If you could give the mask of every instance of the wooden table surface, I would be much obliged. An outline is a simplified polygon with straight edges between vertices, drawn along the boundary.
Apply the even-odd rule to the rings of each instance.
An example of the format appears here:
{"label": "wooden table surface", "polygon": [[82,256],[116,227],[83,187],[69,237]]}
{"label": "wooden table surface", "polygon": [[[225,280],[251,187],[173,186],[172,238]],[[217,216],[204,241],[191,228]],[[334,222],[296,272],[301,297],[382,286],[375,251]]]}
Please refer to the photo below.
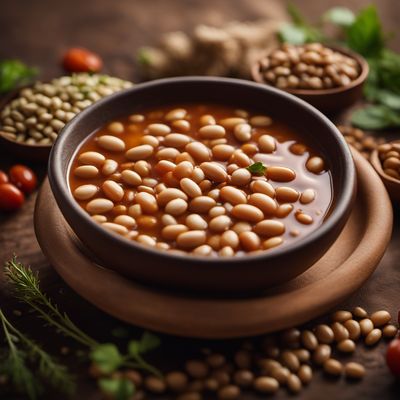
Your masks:
{"label": "wooden table surface", "polygon": [[[60,54],[70,46],[81,45],[98,52],[103,56],[108,72],[127,79],[135,79],[134,62],[135,50],[140,46],[154,43],[162,32],[180,29],[190,29],[196,22],[219,23],[233,19],[254,20],[267,14],[272,4],[283,3],[278,1],[242,0],[233,1],[225,0],[204,1],[200,0],[158,0],[146,1],[122,0],[50,1],[6,0],[2,2],[0,16],[0,59],[15,57],[40,67],[42,80],[56,77],[62,73],[59,66]],[[65,285],[45,259],[36,241],[33,226],[33,211],[36,195],[32,195],[19,213],[0,216],[0,265],[16,253],[20,260],[39,271],[43,288],[71,317],[80,326],[99,340],[109,340],[111,330],[122,324],[101,312],[86,302]],[[298,399],[378,399],[399,399],[400,386],[390,375],[384,363],[384,352],[387,345],[383,343],[371,350],[360,348],[355,358],[367,365],[368,376],[365,380],[357,384],[328,380],[319,373],[310,386],[299,395]],[[378,269],[364,286],[341,306],[347,308],[360,304],[368,310],[387,309],[395,315],[400,307],[400,249],[398,245],[400,237],[400,213],[395,209],[395,221],[392,241]],[[57,335],[50,329],[45,327],[11,296],[1,275],[0,282],[0,306],[20,328],[42,343],[56,355],[64,345],[77,349],[69,341]],[[207,346],[216,348],[236,346],[236,341],[210,342],[162,336],[163,344],[154,356],[154,362],[162,366],[179,366],[181,361],[189,354],[197,354],[200,348]],[[89,378],[86,372],[87,366],[76,362],[76,357],[70,356],[61,356],[78,378],[79,388],[74,400],[93,400],[101,398],[94,381]],[[295,2],[314,20],[330,6],[340,3],[356,9],[369,4],[370,0],[357,0],[337,2],[333,0],[321,2],[302,0]],[[378,7],[386,30],[397,32],[400,15],[400,6],[397,0],[380,0]],[[10,164],[20,162],[0,150],[0,168],[7,168]],[[45,166],[33,166],[42,179],[45,174]],[[393,48],[400,50],[400,35],[392,43]],[[280,391],[276,398],[287,398],[286,391]],[[140,333],[140,329],[132,328],[132,335]],[[22,316],[16,316],[14,310],[22,311]],[[247,393],[242,398],[257,398]]]}

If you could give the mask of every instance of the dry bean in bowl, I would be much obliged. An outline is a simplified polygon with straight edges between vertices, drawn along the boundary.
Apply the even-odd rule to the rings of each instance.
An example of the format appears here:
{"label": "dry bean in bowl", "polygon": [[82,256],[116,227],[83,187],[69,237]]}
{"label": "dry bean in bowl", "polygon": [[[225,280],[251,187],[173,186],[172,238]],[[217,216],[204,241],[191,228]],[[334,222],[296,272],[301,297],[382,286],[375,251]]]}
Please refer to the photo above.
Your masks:
{"label": "dry bean in bowl", "polygon": [[[47,83],[37,82],[31,87],[27,87],[20,90],[17,96],[4,107],[0,114],[0,136],[15,142],[28,145],[49,146],[55,141],[60,131],[76,114],[102,98],[121,90],[131,87],[133,83],[105,75],[80,73],[69,76],[62,76]],[[120,122],[117,121],[108,125],[106,132],[113,135],[121,133],[125,128]]]}
{"label": "dry bean in bowl", "polygon": [[242,256],[248,253],[262,251],[268,252],[300,240],[320,227],[328,213],[333,195],[328,161],[312,147],[302,142],[296,130],[268,115],[246,109],[245,117],[238,117],[235,108],[211,104],[181,104],[174,106],[133,112],[125,118],[111,121],[89,137],[79,148],[72,162],[69,180],[72,195],[82,208],[106,229],[143,245],[169,252],[183,252],[194,256],[223,257]]}

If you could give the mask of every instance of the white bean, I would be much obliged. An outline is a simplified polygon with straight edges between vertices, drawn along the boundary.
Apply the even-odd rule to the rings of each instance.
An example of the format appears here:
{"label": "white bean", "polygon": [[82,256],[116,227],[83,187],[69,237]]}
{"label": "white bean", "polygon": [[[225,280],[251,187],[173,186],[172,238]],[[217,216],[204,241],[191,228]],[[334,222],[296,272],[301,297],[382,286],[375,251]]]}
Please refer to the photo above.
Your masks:
{"label": "white bean", "polygon": [[263,135],[259,137],[258,142],[259,148],[262,152],[267,153],[271,153],[275,151],[276,147],[276,142],[274,138],[272,136],[268,135]]}
{"label": "white bean", "polygon": [[235,170],[232,174],[231,179],[231,184],[235,185],[236,186],[242,186],[246,185],[250,182],[251,178],[251,174],[247,169],[243,168],[240,168]]}
{"label": "white bean", "polygon": [[220,242],[221,246],[229,246],[234,249],[238,248],[239,242],[239,237],[237,233],[233,230],[226,230],[221,236]]}
{"label": "white bean", "polygon": [[200,167],[203,171],[206,177],[215,182],[225,182],[227,178],[227,173],[222,166],[217,163],[213,162],[204,162],[200,164]]}
{"label": "white bean", "polygon": [[114,136],[108,135],[103,135],[98,138],[97,144],[102,148],[108,151],[113,152],[121,152],[125,150],[125,145],[124,141]]}
{"label": "white bean", "polygon": [[111,175],[116,172],[118,168],[118,164],[115,160],[109,159],[107,159],[104,163],[102,167],[101,173],[105,176],[107,176]]}
{"label": "white bean", "polygon": [[114,203],[110,200],[102,198],[97,198],[95,199],[90,201],[86,206],[86,210],[91,214],[100,214],[105,213],[109,211],[114,207]]}
{"label": "white bean", "polygon": [[166,136],[164,141],[164,145],[172,147],[176,147],[178,148],[183,147],[191,141],[191,139],[189,136],[177,133],[171,133]]}
{"label": "white bean", "polygon": [[194,198],[190,203],[190,207],[188,208],[192,211],[200,213],[207,213],[210,209],[216,205],[216,201],[212,198],[207,196],[201,196]]}
{"label": "white bean", "polygon": [[209,221],[209,226],[210,230],[217,232],[223,232],[230,228],[232,224],[232,222],[231,218],[225,215],[220,215],[215,217]]}
{"label": "white bean", "polygon": [[272,215],[276,212],[277,206],[276,202],[272,198],[265,194],[261,193],[254,193],[250,195],[248,199],[248,203],[258,208],[264,213],[268,215]]}
{"label": "white bean", "polygon": [[218,144],[212,148],[212,151],[214,159],[224,161],[228,160],[232,155],[235,149],[233,146],[226,144]]}
{"label": "white bean", "polygon": [[252,129],[250,125],[246,123],[243,123],[236,125],[234,129],[234,135],[237,140],[241,142],[247,142],[251,139],[252,135]]}
{"label": "white bean", "polygon": [[117,183],[114,181],[110,180],[106,180],[102,185],[102,190],[107,197],[115,202],[121,201],[124,195],[124,191],[122,187]]}
{"label": "white bean", "polygon": [[141,160],[145,159],[149,157],[153,154],[154,150],[154,149],[151,145],[143,144],[145,145],[140,145],[132,148],[128,150],[125,154],[125,157],[130,160],[136,161],[137,160]]}
{"label": "white bean", "polygon": [[168,188],[159,193],[157,199],[160,206],[164,206],[165,205],[172,200],[178,198],[183,200],[187,200],[188,196],[181,190],[174,188]]}
{"label": "white bean", "polygon": [[135,199],[137,203],[141,206],[142,211],[146,213],[153,214],[157,212],[158,210],[158,205],[156,199],[153,195],[146,192],[140,192],[135,195]]}
{"label": "white bean", "polygon": [[272,237],[273,236],[277,236],[282,235],[285,231],[285,226],[282,222],[274,220],[264,220],[257,223],[254,228],[254,232],[255,232],[260,235]]}
{"label": "white bean", "polygon": [[165,212],[174,216],[182,215],[187,209],[188,205],[186,201],[182,199],[178,198],[172,200],[166,204],[165,208]]}
{"label": "white bean", "polygon": [[186,225],[180,224],[170,224],[172,225],[168,225],[163,228],[161,234],[164,239],[169,240],[176,240],[177,237],[182,233],[188,231],[188,227]]}
{"label": "white bean", "polygon": [[122,179],[125,184],[132,186],[137,186],[141,184],[142,184],[142,179],[140,175],[136,172],[131,170],[125,170],[121,172]]}
{"label": "white bean", "polygon": [[221,198],[225,200],[234,205],[247,203],[247,201],[245,193],[238,189],[234,187],[230,186],[223,186],[225,187],[221,188],[220,193]]}
{"label": "white bean", "polygon": [[180,182],[180,186],[183,191],[190,197],[194,198],[202,195],[202,191],[198,184],[189,178],[182,178]]}
{"label": "white bean", "polygon": [[103,227],[113,232],[121,235],[125,235],[129,232],[127,228],[126,227],[116,223],[114,223],[106,222],[102,224]]}
{"label": "white bean", "polygon": [[136,225],[136,221],[133,217],[126,215],[119,215],[114,219],[114,223],[124,226],[128,228],[134,228]]}
{"label": "white bean", "polygon": [[199,142],[191,142],[185,146],[185,150],[195,159],[199,162],[203,162],[211,160],[210,159],[210,150],[203,143]]}
{"label": "white bean", "polygon": [[87,179],[93,178],[97,176],[99,172],[99,170],[94,166],[90,165],[86,165],[84,166],[80,166],[74,169],[74,175],[80,178]]}
{"label": "white bean", "polygon": [[196,230],[186,232],[182,233],[178,236],[176,240],[178,248],[179,247],[185,249],[189,249],[197,247],[206,243],[206,231]]}
{"label": "white bean", "polygon": [[224,127],[219,125],[208,125],[200,128],[199,132],[199,136],[204,139],[215,139],[222,138],[224,137],[226,132]]}
{"label": "white bean", "polygon": [[268,182],[261,180],[256,180],[251,183],[250,187],[253,192],[256,192],[265,194],[272,198],[276,197],[275,196],[275,190],[273,186]]}
{"label": "white bean", "polygon": [[86,184],[88,185],[82,185],[76,188],[73,193],[74,197],[79,200],[87,200],[92,198],[93,197],[98,193],[99,189],[96,185],[90,184]]}
{"label": "white bean", "polygon": [[250,124],[256,127],[263,127],[271,125],[273,121],[272,120],[270,117],[266,116],[254,116],[250,118]]}
{"label": "white bean", "polygon": [[192,230],[203,230],[207,229],[208,225],[206,221],[198,214],[191,214],[186,217],[185,222],[188,227]]}
{"label": "white bean", "polygon": [[105,161],[105,157],[103,154],[93,151],[89,151],[81,154],[80,155],[78,159],[81,164],[92,165],[99,167],[99,166],[103,165],[104,161]]}
{"label": "white bean", "polygon": [[157,136],[165,136],[171,132],[171,128],[167,125],[159,123],[155,123],[151,124],[147,127],[149,134]]}
{"label": "white bean", "polygon": [[261,221],[264,217],[264,215],[262,211],[258,208],[252,205],[248,204],[239,204],[235,206],[234,206],[231,213],[236,218],[251,222],[257,222]]}

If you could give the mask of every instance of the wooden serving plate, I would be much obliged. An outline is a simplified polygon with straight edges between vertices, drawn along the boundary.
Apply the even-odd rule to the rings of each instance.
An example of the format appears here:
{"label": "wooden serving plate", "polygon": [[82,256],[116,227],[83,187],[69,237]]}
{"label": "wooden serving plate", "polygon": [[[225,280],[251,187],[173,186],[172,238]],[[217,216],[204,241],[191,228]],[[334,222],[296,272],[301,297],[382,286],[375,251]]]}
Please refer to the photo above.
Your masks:
{"label": "wooden serving plate", "polygon": [[159,290],[138,284],[93,263],[79,248],[80,244],[67,225],[57,207],[47,180],[43,186],[37,200],[35,214],[35,230],[40,246],[50,262],[65,281],[83,297],[104,311],[126,322],[150,329],[176,335],[203,338],[228,338],[255,335],[285,328],[303,323],[328,311],[361,286],[374,271],[384,253],[391,236],[392,222],[392,207],[386,191],[379,177],[370,164],[354,151],[354,156],[358,174],[358,192],[356,205],[343,231],[334,244],[322,258],[306,272],[295,279],[277,287],[266,290],[264,294],[256,297],[236,298],[221,298],[197,297]]}

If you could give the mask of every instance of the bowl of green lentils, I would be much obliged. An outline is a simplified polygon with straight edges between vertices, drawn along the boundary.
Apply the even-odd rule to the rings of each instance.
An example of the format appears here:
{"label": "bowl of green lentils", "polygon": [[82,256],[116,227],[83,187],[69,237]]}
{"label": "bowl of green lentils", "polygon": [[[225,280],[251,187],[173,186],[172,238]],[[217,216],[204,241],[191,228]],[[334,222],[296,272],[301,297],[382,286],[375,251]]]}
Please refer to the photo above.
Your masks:
{"label": "bowl of green lentils", "polygon": [[47,161],[52,146],[64,126],[81,111],[102,98],[133,86],[131,82],[107,75],[80,73],[69,76],[64,76],[56,78],[49,82],[38,82],[10,93],[0,101],[0,147],[9,153],[24,159],[32,161]]}

